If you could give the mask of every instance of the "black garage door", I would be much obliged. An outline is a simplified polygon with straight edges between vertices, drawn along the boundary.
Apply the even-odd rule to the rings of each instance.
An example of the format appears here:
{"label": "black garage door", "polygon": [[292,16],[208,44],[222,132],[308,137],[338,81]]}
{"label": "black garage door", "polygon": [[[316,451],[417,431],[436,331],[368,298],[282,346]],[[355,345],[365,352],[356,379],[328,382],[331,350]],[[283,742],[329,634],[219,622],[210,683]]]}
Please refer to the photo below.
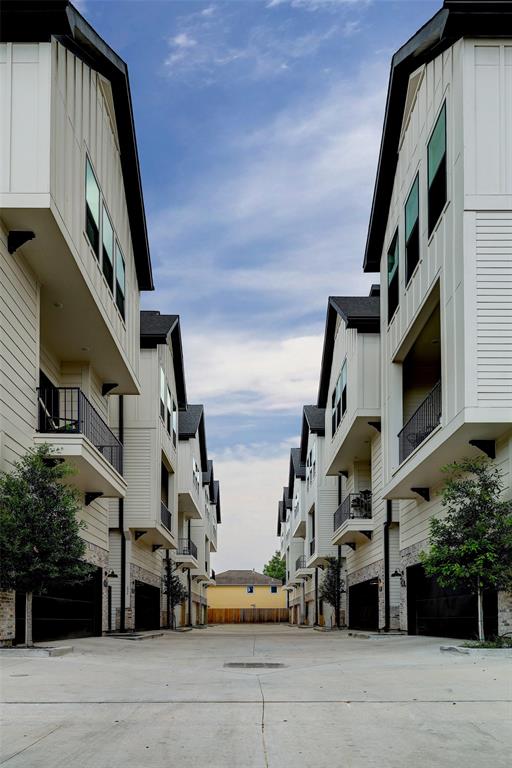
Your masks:
{"label": "black garage door", "polygon": [[[478,636],[477,615],[477,597],[463,589],[454,590],[440,587],[434,578],[426,576],[422,565],[407,567],[407,595],[408,633],[434,636],[471,639]],[[484,627],[486,636],[497,635],[497,593],[494,591],[484,592]]]}
{"label": "black garage door", "polygon": [[[102,634],[102,568],[96,568],[91,578],[80,584],[52,587],[46,595],[33,595],[32,611],[33,641],[39,642],[98,635]],[[25,594],[16,593],[16,629],[15,644],[23,643],[25,638]]]}
{"label": "black garage door", "polygon": [[135,581],[135,630],[151,630],[160,628],[160,588],[139,581]]}
{"label": "black garage door", "polygon": [[349,628],[369,630],[378,630],[379,626],[378,589],[378,579],[372,579],[349,587],[349,603],[348,607],[349,611]]}

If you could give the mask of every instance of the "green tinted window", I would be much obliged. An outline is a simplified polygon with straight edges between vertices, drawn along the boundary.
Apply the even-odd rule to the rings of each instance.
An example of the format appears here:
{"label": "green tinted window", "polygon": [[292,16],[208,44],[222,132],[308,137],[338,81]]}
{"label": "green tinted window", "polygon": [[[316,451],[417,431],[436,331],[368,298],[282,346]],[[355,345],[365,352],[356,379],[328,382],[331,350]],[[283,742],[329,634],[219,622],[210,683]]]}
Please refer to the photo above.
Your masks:
{"label": "green tinted window", "polygon": [[388,252],[388,285],[390,284],[398,269],[399,255],[399,251],[398,232],[396,232],[394,237],[390,248]]}
{"label": "green tinted window", "polygon": [[418,219],[419,213],[419,186],[418,175],[416,177],[408,197],[405,208],[405,238],[407,242]]}
{"label": "green tinted window", "polygon": [[428,185],[430,187],[433,180],[446,152],[446,107],[443,105],[428,145]]}
{"label": "green tinted window", "polygon": [[99,228],[100,218],[100,194],[98,185],[91,165],[87,157],[86,166],[86,199],[87,205],[95,222],[97,227]]}
{"label": "green tinted window", "polygon": [[111,265],[114,263],[114,235],[111,222],[105,207],[103,207],[103,227],[102,234],[104,255],[106,255]]}

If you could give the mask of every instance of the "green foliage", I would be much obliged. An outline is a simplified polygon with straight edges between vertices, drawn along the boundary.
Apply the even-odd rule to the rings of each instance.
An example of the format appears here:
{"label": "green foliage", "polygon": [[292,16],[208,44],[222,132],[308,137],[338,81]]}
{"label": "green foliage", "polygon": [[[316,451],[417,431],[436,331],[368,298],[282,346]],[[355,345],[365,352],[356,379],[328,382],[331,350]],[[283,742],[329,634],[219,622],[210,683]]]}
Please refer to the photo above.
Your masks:
{"label": "green foliage", "polygon": [[94,567],[84,562],[85,544],[78,534],[83,525],[79,523],[76,516],[81,506],[81,497],[77,490],[64,482],[72,471],[69,466],[57,459],[48,446],[44,445],[28,453],[15,464],[12,472],[0,476],[0,589],[42,593],[48,590],[52,583],[76,583],[90,577]]}
{"label": "green foliage", "polygon": [[331,605],[334,609],[337,618],[339,615],[339,610],[341,602],[341,596],[345,591],[345,585],[338,558],[334,557],[326,558],[327,564],[324,578],[319,590],[319,597],[323,600]]}
{"label": "green foliage", "polygon": [[442,587],[456,588],[463,585],[477,593],[478,588],[512,589],[512,501],[502,501],[503,484],[499,470],[488,459],[466,459],[449,465],[442,470],[450,474],[443,490],[442,504],[448,512],[443,519],[431,519],[430,536],[431,548],[429,553],[422,553],[422,561],[427,575],[434,576]]}
{"label": "green foliage", "polygon": [[162,581],[162,587],[164,594],[170,596],[170,601],[171,613],[173,612],[175,607],[186,600],[188,596],[188,591],[181,581],[177,573],[178,567],[171,559],[164,561],[165,576]]}
{"label": "green foliage", "polygon": [[473,648],[502,649],[512,649],[512,637],[504,635],[502,636],[498,636],[487,640],[468,642],[462,644],[462,647]]}
{"label": "green foliage", "polygon": [[286,578],[286,561],[284,557],[283,559],[277,550],[268,563],[263,567],[263,573],[268,576],[284,582]]}

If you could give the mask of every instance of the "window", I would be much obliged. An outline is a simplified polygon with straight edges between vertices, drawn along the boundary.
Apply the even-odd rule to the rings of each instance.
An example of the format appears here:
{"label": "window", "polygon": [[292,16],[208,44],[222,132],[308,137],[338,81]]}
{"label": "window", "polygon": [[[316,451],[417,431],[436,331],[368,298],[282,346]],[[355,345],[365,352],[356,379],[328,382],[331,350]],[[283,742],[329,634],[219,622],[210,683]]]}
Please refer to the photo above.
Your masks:
{"label": "window", "polygon": [[100,217],[100,191],[89,158],[86,158],[86,233],[89,241],[97,258],[99,258],[99,239]]}
{"label": "window", "polygon": [[114,257],[114,234],[112,225],[106,208],[103,205],[102,210],[102,263],[103,273],[109,286],[111,291],[113,292]]}
{"label": "window", "polygon": [[176,448],[177,440],[177,424],[178,420],[177,407],[175,402],[173,400],[172,405],[172,432],[173,444]]}
{"label": "window", "polygon": [[247,593],[249,594],[253,594],[254,592],[254,587],[252,586],[247,586]]}
{"label": "window", "polygon": [[168,433],[171,434],[172,424],[172,399],[170,390],[167,386],[166,393],[166,425]]}
{"label": "window", "polygon": [[427,150],[428,166],[428,235],[430,236],[441,214],[447,199],[446,139],[446,103],[442,108],[429,141]]}
{"label": "window", "polygon": [[277,586],[271,584],[270,591],[272,594],[276,594],[277,592]]}
{"label": "window", "polygon": [[394,236],[387,255],[388,259],[387,267],[388,287],[388,321],[389,323],[399,303],[399,286],[398,282],[399,272],[399,249],[398,228]]}
{"label": "window", "polygon": [[346,390],[347,386],[346,375],[346,361],[344,361],[334,389],[333,388],[331,399],[332,411],[331,424],[333,436],[336,432],[347,407],[347,394]]}
{"label": "window", "polygon": [[197,492],[199,492],[200,482],[200,473],[199,468],[195,459],[194,457],[192,461],[193,463],[193,467],[192,465],[193,473],[193,484],[196,491]]}
{"label": "window", "polygon": [[415,268],[419,261],[419,180],[417,175],[415,179],[405,205],[405,246],[406,268],[406,285],[410,280]]}
{"label": "window", "polygon": [[166,391],[165,376],[163,368],[160,368],[160,416],[165,423],[166,406],[165,405]]}
{"label": "window", "polygon": [[116,240],[116,255],[115,259],[116,277],[116,293],[115,297],[117,306],[123,319],[125,318],[125,261],[120,246]]}

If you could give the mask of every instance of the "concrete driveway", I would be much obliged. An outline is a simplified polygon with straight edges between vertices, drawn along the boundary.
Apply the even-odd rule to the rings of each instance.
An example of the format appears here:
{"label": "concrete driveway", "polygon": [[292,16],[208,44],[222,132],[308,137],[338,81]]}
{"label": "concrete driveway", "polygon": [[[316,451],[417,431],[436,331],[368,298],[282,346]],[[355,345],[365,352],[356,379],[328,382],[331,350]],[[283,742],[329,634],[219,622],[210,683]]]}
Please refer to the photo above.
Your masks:
{"label": "concrete driveway", "polygon": [[[211,627],[186,633],[166,633],[163,637],[139,642],[115,638],[97,638],[74,641],[74,654],[57,658],[2,658],[3,723],[0,764],[13,768],[202,768],[412,768],[474,768],[509,768],[512,749],[512,660],[439,653],[440,640],[408,637],[350,638],[344,633],[327,633],[274,625]],[[226,667],[230,664],[285,664],[281,667]]]}

